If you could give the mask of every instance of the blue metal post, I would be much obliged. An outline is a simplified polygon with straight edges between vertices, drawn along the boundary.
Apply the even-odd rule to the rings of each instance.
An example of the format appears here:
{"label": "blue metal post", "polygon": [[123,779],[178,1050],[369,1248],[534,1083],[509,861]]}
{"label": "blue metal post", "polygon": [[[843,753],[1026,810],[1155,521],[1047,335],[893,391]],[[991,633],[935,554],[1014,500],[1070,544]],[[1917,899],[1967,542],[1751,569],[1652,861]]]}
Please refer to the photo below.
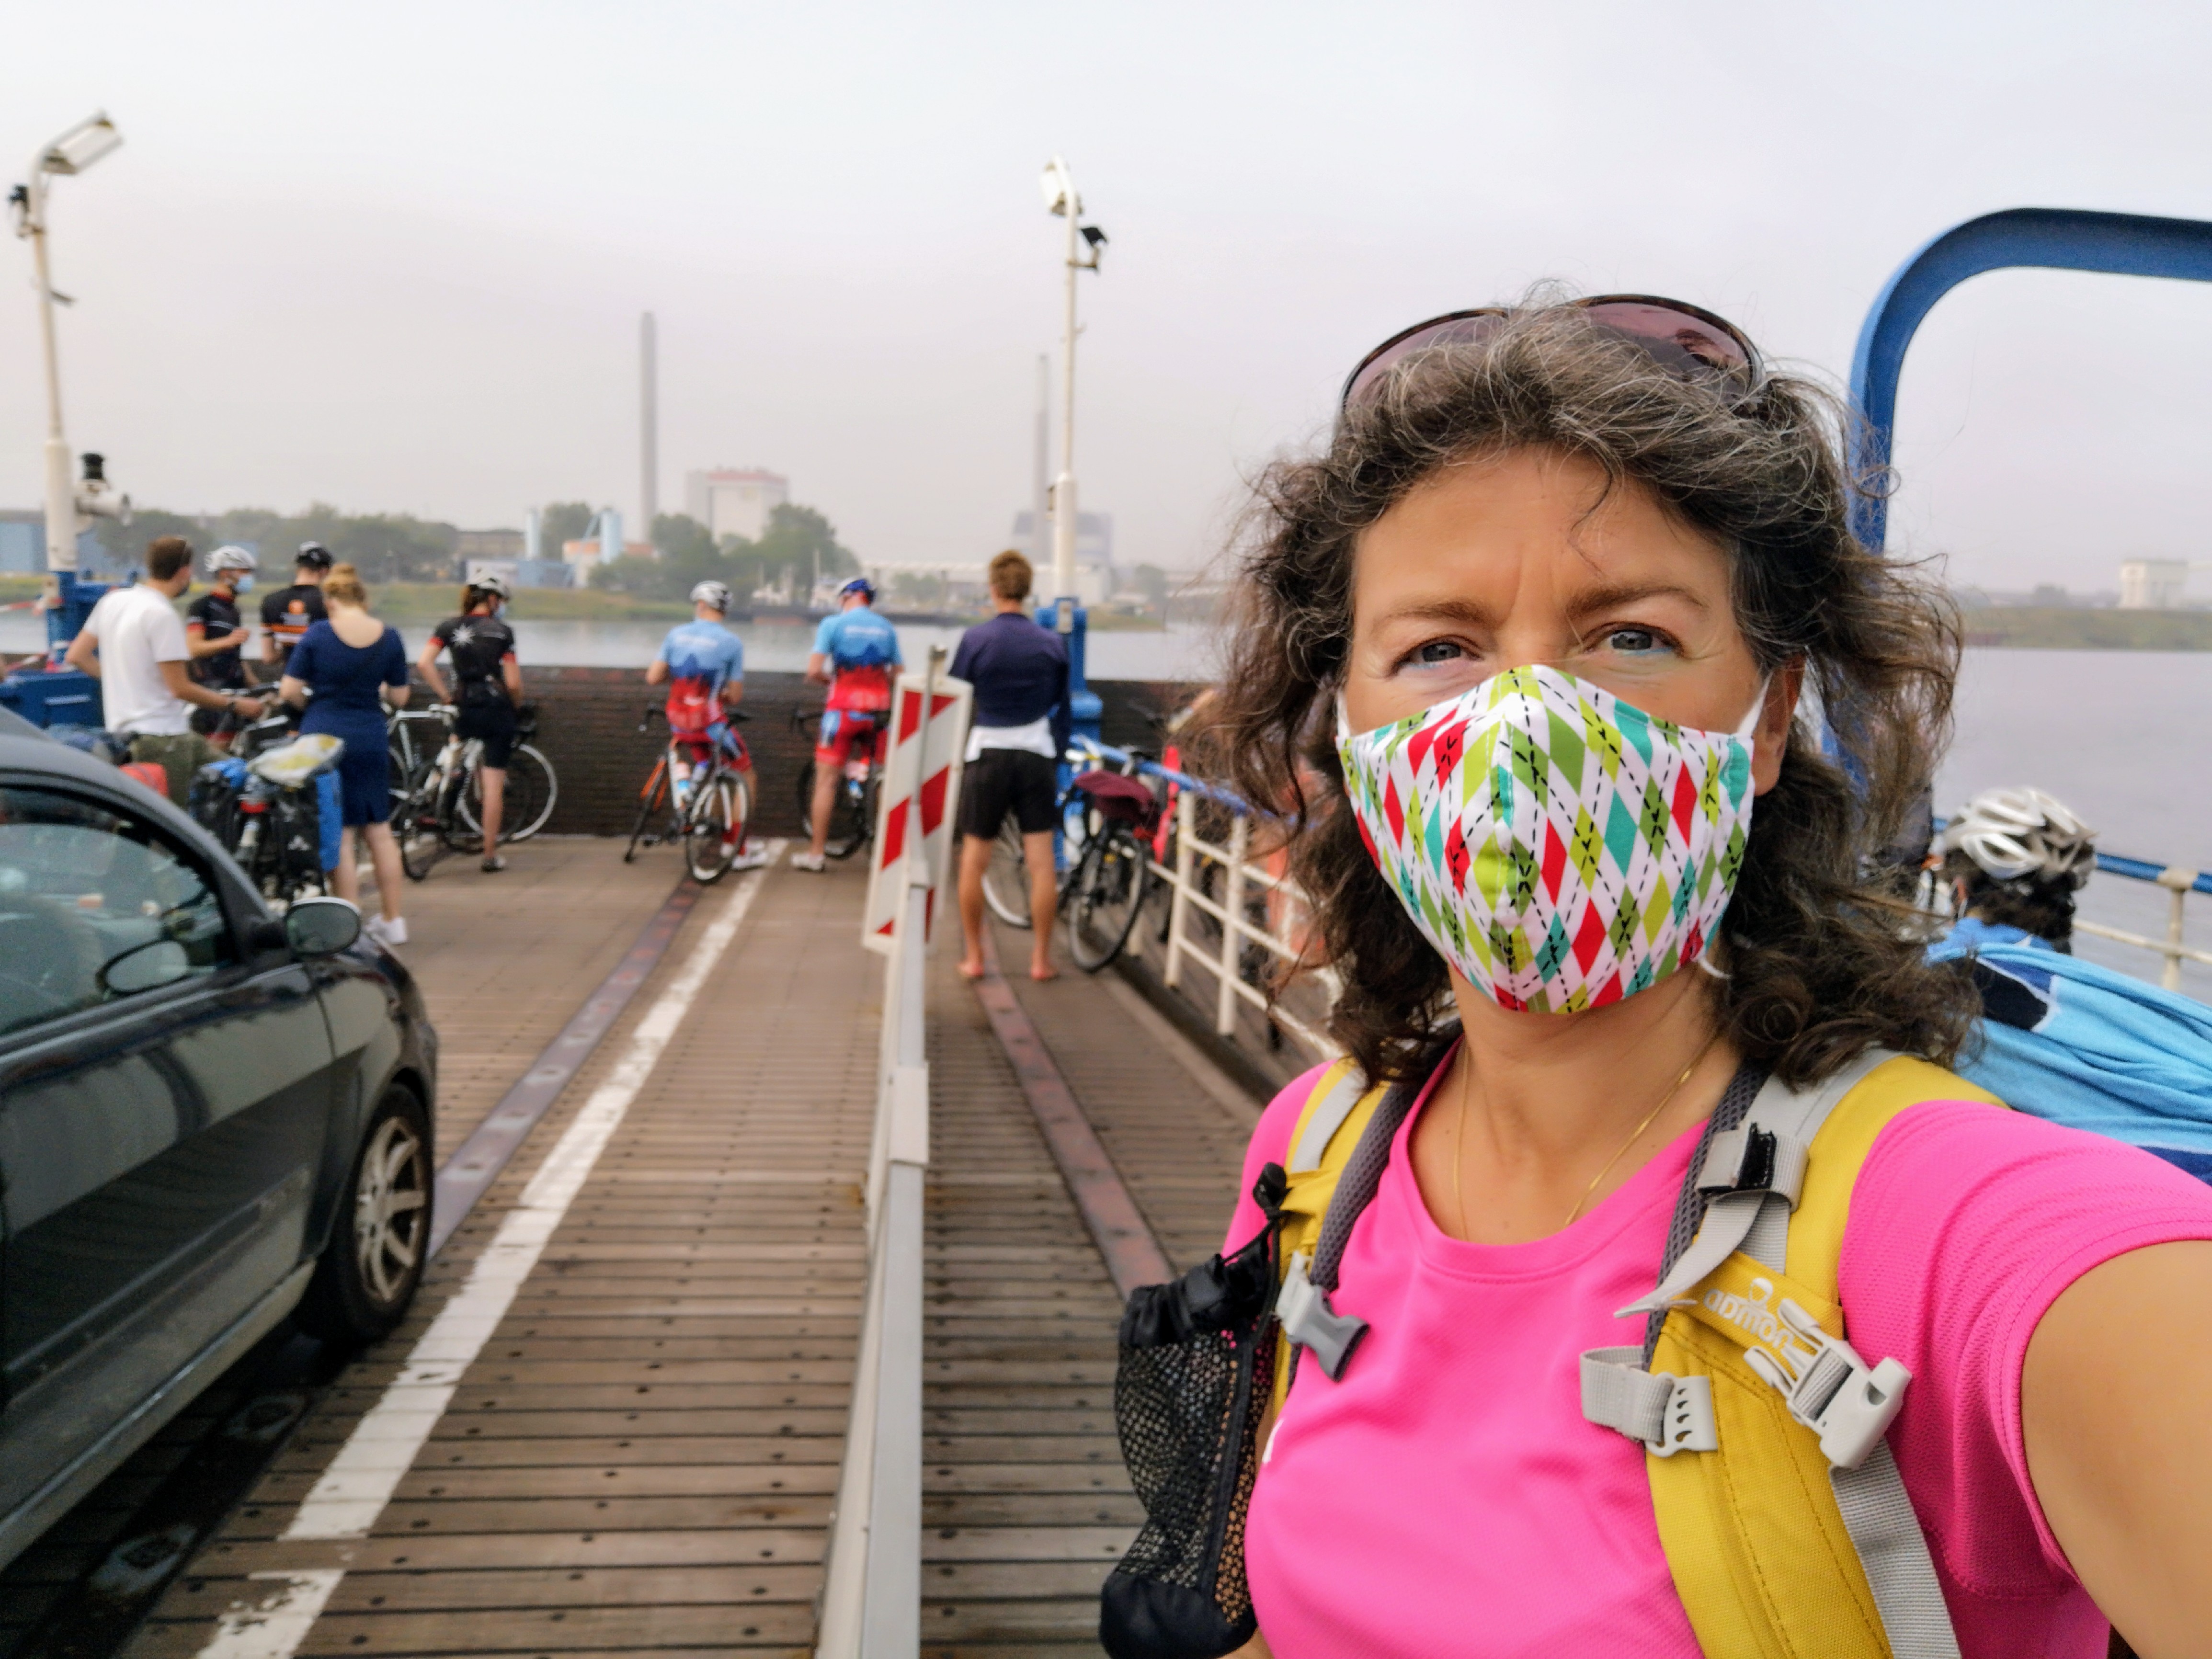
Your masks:
{"label": "blue metal post", "polygon": [[[1971,219],[1933,238],[1903,263],[1879,295],[1862,326],[1850,380],[1853,403],[1866,422],[1851,443],[1854,476],[1863,480],[1877,479],[1890,461],[1897,392],[1905,352],[1918,326],[1940,298],[1972,276],[1998,269],[2034,267],[2204,282],[2212,280],[2212,222],[2055,209],[2014,209]],[[1863,545],[1880,551],[1887,540],[1887,498],[1880,492],[1855,499],[1851,526]]]}
{"label": "blue metal post", "polygon": [[[1103,702],[1088,686],[1086,667],[1087,648],[1087,607],[1070,604],[1066,608],[1067,623],[1064,635],[1068,651],[1070,667],[1070,708],[1073,735],[1097,741],[1100,737]],[[1041,627],[1061,632],[1061,606],[1040,606],[1034,617]]]}

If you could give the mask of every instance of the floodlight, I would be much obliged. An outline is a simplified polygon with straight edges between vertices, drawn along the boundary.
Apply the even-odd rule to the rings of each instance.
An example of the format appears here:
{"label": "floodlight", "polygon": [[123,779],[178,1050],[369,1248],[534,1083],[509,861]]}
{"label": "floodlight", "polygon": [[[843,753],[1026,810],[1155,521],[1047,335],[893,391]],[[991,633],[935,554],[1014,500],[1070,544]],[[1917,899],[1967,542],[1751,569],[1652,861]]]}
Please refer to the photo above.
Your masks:
{"label": "floodlight", "polygon": [[1080,228],[1080,233],[1091,247],[1096,252],[1106,245],[1109,240],[1103,229],[1094,225],[1085,225]]}
{"label": "floodlight", "polygon": [[120,146],[123,141],[120,133],[103,112],[73,127],[50,143],[41,156],[38,166],[44,171],[58,174],[79,174]]}
{"label": "floodlight", "polygon": [[1080,213],[1080,202],[1076,193],[1069,171],[1062,159],[1055,155],[1047,165],[1040,179],[1041,190],[1048,210],[1056,216],[1072,211]]}

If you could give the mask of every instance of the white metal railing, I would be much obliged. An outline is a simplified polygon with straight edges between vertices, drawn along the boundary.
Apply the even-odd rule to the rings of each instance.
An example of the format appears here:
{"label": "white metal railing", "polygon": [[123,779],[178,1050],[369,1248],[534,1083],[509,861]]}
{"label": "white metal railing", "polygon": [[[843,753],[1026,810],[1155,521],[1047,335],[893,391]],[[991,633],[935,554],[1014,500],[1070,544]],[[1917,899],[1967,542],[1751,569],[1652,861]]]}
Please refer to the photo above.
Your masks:
{"label": "white metal railing", "polygon": [[2189,892],[2212,892],[2212,876],[2179,866],[2157,866],[2116,855],[2099,854],[2097,861],[2100,871],[2153,883],[2168,890],[2171,897],[2166,939],[2161,940],[2076,918],[2075,930],[2120,944],[2155,952],[2166,959],[2160,983],[2166,990],[2179,992],[2181,986],[2181,963],[2185,960],[2212,966],[2212,953],[2185,945],[2185,900]]}
{"label": "white metal railing", "polygon": [[[930,1135],[929,1079],[925,1029],[925,977],[931,870],[918,820],[905,826],[905,887],[894,948],[886,957],[875,1121],[866,1179],[867,1276],[848,1433],[830,1533],[817,1659],[916,1659],[921,1640],[921,1591],[924,1204]],[[929,709],[945,653],[933,649],[921,707]],[[930,776],[927,752],[916,756],[916,780]],[[916,741],[927,746],[930,721],[925,716]]]}
{"label": "white metal railing", "polygon": [[[1168,989],[1181,990],[1185,963],[1194,963],[1213,976],[1215,1031],[1224,1038],[1233,1034],[1239,1000],[1256,1008],[1320,1059],[1333,1059],[1341,1052],[1340,1046],[1243,976],[1243,946],[1249,943],[1315,976],[1333,1002],[1341,986],[1332,969],[1307,966],[1304,941],[1286,935],[1311,912],[1310,903],[1295,883],[1274,874],[1250,854],[1252,812],[1234,794],[1150,761],[1135,762],[1139,775],[1160,777],[1176,787],[1175,847],[1171,863],[1147,855],[1152,878],[1165,883],[1171,895],[1162,978]],[[1197,832],[1197,802],[1208,799],[1231,813],[1227,845],[1207,841]],[[1256,887],[1273,896],[1268,926],[1257,925],[1246,913],[1250,891]],[[1133,757],[1107,745],[1085,743],[1083,757],[1129,764]],[[1194,914],[1210,917],[1221,927],[1218,940],[1203,938],[1192,927]],[[1222,872],[1219,900],[1206,892],[1206,865]]]}

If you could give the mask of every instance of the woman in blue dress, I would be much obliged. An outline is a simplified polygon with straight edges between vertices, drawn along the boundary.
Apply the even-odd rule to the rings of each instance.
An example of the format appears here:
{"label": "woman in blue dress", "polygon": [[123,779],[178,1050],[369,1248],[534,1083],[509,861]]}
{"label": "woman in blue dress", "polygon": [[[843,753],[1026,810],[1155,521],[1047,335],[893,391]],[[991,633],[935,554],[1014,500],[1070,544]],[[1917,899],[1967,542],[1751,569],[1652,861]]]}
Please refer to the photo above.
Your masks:
{"label": "woman in blue dress", "polygon": [[382,915],[368,921],[364,931],[383,945],[404,945],[408,936],[398,903],[404,882],[400,857],[388,823],[391,810],[386,732],[382,702],[404,708],[410,695],[408,660],[398,634],[368,612],[367,591],[353,565],[342,562],[331,569],[321,587],[328,617],[309,627],[289,658],[279,691],[293,707],[305,706],[302,732],[331,734],[343,739],[346,748],[338,769],[343,832],[334,884],[337,895],[359,904],[356,831],[364,832],[375,872]]}

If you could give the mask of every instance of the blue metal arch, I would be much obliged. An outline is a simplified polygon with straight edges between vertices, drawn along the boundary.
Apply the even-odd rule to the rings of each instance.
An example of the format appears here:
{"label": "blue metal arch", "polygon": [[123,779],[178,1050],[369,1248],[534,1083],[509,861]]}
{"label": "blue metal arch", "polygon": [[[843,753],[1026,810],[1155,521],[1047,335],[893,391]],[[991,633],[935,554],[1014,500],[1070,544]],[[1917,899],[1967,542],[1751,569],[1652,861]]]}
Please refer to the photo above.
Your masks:
{"label": "blue metal arch", "polygon": [[[2068,210],[2014,208],[1969,220],[1935,237],[1909,258],[1884,287],[1868,315],[1857,341],[1850,376],[1851,398],[1866,421],[1852,447],[1856,475],[1869,478],[1888,465],[1898,386],[1906,349],[1921,323],[1942,295],[1974,276],[2001,268],[2037,267],[2212,283],[2212,222]],[[1864,544],[1879,551],[1886,540],[1887,501],[1878,496],[1861,495],[1853,504],[1853,529]]]}

